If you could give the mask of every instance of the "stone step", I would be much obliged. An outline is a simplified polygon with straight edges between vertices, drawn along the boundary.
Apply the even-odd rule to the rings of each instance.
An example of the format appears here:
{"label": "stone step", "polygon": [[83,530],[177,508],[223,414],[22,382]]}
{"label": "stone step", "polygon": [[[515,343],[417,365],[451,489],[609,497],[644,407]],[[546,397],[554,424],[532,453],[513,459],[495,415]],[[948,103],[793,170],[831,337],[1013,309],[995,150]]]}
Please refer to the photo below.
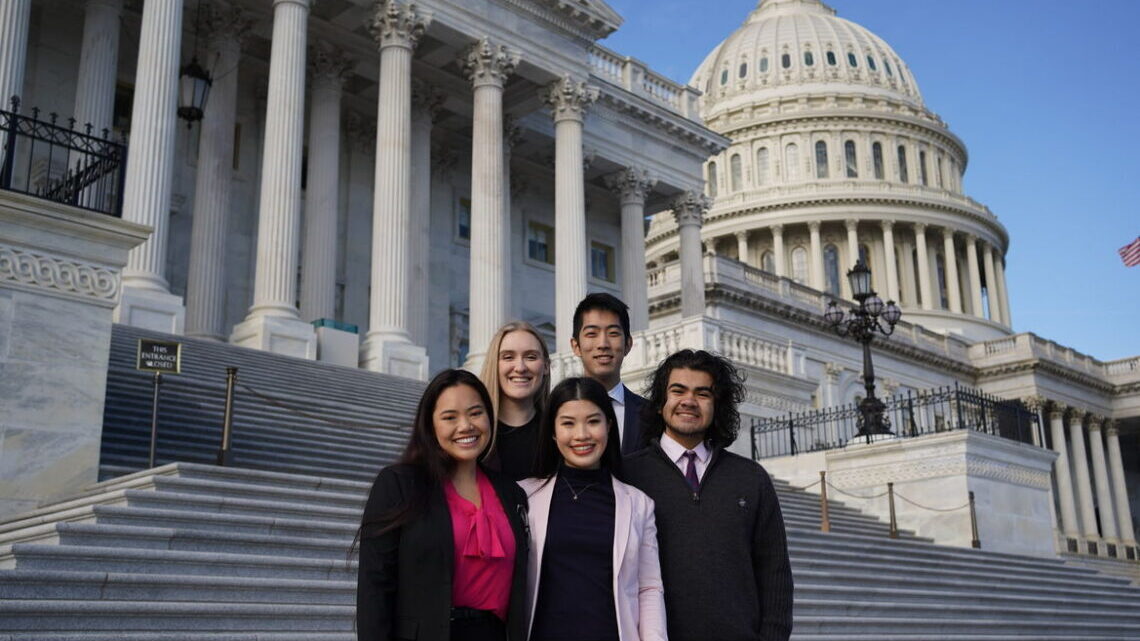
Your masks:
{"label": "stone step", "polygon": [[1041,639],[1059,635],[1065,635],[1087,640],[1106,638],[1117,638],[1134,640],[1140,637],[1140,624],[1102,623],[1093,618],[1084,617],[1071,621],[1047,621],[1034,618],[1023,619],[946,617],[942,618],[915,618],[892,616],[864,616],[856,612],[849,612],[844,616],[805,616],[796,618],[794,627],[802,633],[836,635],[851,631],[854,626],[862,634],[886,635],[891,634],[925,635],[942,634],[995,634],[1020,635],[1024,638]]}
{"label": "stone step", "polygon": [[1053,564],[1036,564],[1032,562],[1010,562],[996,559],[980,553],[959,555],[945,552],[943,548],[936,548],[921,555],[912,551],[892,550],[889,544],[877,549],[867,548],[848,548],[839,543],[831,545],[823,549],[817,545],[805,545],[798,543],[789,543],[789,554],[803,560],[801,567],[826,566],[836,567],[839,563],[879,563],[889,566],[904,566],[908,568],[937,570],[941,568],[969,569],[974,568],[989,569],[999,567],[1006,572],[1014,574],[1084,577],[1095,577],[1095,573]]}
{"label": "stone step", "polygon": [[55,632],[39,631],[27,633],[9,633],[0,632],[0,641],[356,641],[357,637],[355,632],[263,632],[197,632],[189,631],[171,632],[149,631],[142,632],[116,631],[109,630],[96,632]]}
{"label": "stone step", "polygon": [[848,589],[850,594],[857,594],[863,590],[879,588],[960,591],[964,590],[987,594],[997,591],[1013,594],[1029,595],[1034,594],[1053,595],[1079,589],[1085,594],[1121,594],[1119,584],[1108,583],[1094,579],[1078,582],[1071,579],[1049,580],[1037,579],[1028,582],[1022,577],[1005,575],[999,572],[984,574],[974,572],[957,574],[932,572],[895,572],[829,569],[813,569],[802,567],[801,561],[793,560],[792,567],[796,583],[808,585],[822,583]]}
{"label": "stone step", "polygon": [[[791,636],[790,641],[1026,641],[1028,637],[1019,633],[1005,634],[971,633],[960,634],[951,632],[944,632],[932,634],[910,633],[887,633],[865,634],[857,632],[831,632],[824,634],[804,633],[797,630]],[[1125,634],[1108,634],[1092,637],[1084,633],[1060,633],[1038,632],[1031,639],[1046,641],[1116,641],[1136,641],[1136,637]]]}
{"label": "stone step", "polygon": [[[1101,608],[1120,608],[1134,611],[1140,592],[1114,589],[1088,587],[1061,595],[1055,590],[1027,586],[1016,591],[1008,590],[979,590],[974,586],[960,582],[943,580],[930,588],[863,587],[859,592],[859,598],[867,600],[877,599],[882,602],[933,604],[945,606],[949,599],[961,599],[968,602],[1002,605],[1006,604],[1028,607],[1051,607],[1057,604],[1067,607],[1078,607],[1090,610]],[[801,599],[843,600],[852,598],[851,588],[827,580],[827,576],[804,577],[804,573],[797,573],[795,591],[797,602]]]}
{"label": "stone step", "polygon": [[798,594],[795,603],[796,614],[803,617],[822,617],[844,615],[860,617],[909,618],[928,620],[950,619],[956,621],[971,621],[988,619],[1022,621],[1031,621],[1036,625],[1054,623],[1063,625],[1072,621],[1085,618],[1107,626],[1117,626],[1121,629],[1130,628],[1140,631],[1140,614],[1133,608],[1125,608],[1101,606],[1086,608],[1075,608],[1066,604],[1062,598],[1042,606],[1026,606],[1004,603],[999,606],[993,603],[965,603],[959,600],[940,604],[860,599],[834,599],[800,598]]}
{"label": "stone step", "polygon": [[63,600],[12,600],[0,601],[0,624],[9,632],[42,630],[56,632],[72,630],[79,632],[102,630],[161,631],[184,630],[199,632],[272,631],[290,632],[311,631],[352,631],[355,607],[331,605],[168,602]]}

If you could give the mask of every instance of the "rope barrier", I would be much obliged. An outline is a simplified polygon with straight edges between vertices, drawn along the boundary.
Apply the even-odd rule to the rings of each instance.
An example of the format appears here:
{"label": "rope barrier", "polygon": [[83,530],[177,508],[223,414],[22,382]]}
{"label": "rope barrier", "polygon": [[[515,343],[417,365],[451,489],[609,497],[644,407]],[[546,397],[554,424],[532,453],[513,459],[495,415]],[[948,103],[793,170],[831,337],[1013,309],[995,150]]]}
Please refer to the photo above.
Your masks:
{"label": "rope barrier", "polygon": [[863,499],[866,500],[880,498],[888,493],[885,491],[879,494],[867,496],[863,496],[851,493],[835,486],[829,481],[827,481],[827,485],[831,488],[840,493],[853,498]]}
{"label": "rope barrier", "polygon": [[895,490],[895,496],[912,505],[921,509],[937,512],[951,512],[967,508],[969,507],[970,503],[968,502],[960,506],[952,508],[935,508],[923,505],[909,499]]}
{"label": "rope barrier", "polygon": [[794,486],[793,487],[792,485],[793,489],[800,490],[807,490],[815,486],[820,484],[820,481],[816,481],[808,485],[800,487]]}

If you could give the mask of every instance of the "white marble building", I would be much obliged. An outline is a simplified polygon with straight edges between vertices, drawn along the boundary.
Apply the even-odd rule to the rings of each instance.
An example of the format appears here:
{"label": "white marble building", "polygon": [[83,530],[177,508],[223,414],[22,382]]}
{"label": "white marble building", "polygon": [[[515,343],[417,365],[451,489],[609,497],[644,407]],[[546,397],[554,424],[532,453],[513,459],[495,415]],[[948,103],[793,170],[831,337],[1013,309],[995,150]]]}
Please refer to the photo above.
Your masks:
{"label": "white marble building", "polygon": [[[827,301],[851,296],[843,275],[859,255],[869,260],[877,289],[904,309],[898,332],[875,347],[881,390],[888,394],[958,383],[1008,398],[1031,399],[1045,419],[1039,439],[1056,457],[986,452],[986,465],[976,466],[975,443],[940,445],[965,468],[1044,498],[1057,514],[1036,512],[1062,550],[1069,540],[1135,545],[1140,477],[1140,358],[1103,363],[1028,333],[1015,333],[1004,278],[1009,235],[994,213],[962,192],[967,148],[924,103],[915,77],[887,43],[817,0],[765,0],[699,67],[687,87],[596,43],[623,21],[603,0],[254,0],[215,1],[0,0],[0,95],[130,136],[123,218],[154,228],[149,240],[131,252],[115,314],[119,322],[421,378],[448,365],[476,366],[495,327],[514,317],[533,322],[564,350],[573,306],[589,290],[611,291],[630,303],[636,338],[626,374],[636,384],[671,350],[685,346],[717,349],[737,361],[748,375],[750,417],[850,403],[861,391],[861,355],[855,342],[837,337],[820,317]],[[214,79],[203,120],[189,128],[176,115],[179,67],[197,56]],[[790,478],[820,468],[801,459],[782,468]],[[559,353],[555,375],[574,371],[575,360]]]}

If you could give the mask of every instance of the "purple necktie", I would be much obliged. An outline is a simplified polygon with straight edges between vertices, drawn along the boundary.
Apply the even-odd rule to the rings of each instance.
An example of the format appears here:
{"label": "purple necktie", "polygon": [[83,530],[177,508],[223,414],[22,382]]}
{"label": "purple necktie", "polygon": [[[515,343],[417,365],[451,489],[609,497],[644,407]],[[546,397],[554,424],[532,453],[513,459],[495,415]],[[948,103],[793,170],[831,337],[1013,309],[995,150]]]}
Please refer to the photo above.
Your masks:
{"label": "purple necktie", "polygon": [[685,474],[685,478],[691,488],[695,493],[699,488],[699,480],[697,475],[695,462],[696,460],[696,452],[688,450],[682,455],[687,460],[687,464]]}

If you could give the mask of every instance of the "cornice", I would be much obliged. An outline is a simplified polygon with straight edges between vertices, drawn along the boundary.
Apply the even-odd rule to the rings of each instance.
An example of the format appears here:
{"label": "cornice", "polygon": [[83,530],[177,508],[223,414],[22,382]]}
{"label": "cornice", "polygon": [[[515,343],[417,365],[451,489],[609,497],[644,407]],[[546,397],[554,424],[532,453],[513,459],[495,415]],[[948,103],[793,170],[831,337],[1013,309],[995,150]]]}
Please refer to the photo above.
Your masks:
{"label": "cornice", "polygon": [[[979,382],[988,379],[1003,378],[1020,374],[1042,374],[1049,375],[1086,388],[1104,395],[1113,396],[1130,392],[1124,389],[1132,385],[1116,385],[1083,372],[1077,371],[1052,361],[1043,359],[1034,358],[1017,362],[979,368],[977,374]],[[1140,383],[1136,383],[1136,387],[1135,391],[1140,391]]]}
{"label": "cornice", "polygon": [[700,150],[705,156],[719,153],[729,146],[730,140],[695,121],[689,120],[683,116],[618,87],[604,77],[591,72],[591,81],[602,91],[598,103],[623,116],[630,117],[650,125],[662,131],[671,137],[678,138]]}
{"label": "cornice", "polygon": [[600,11],[587,2],[572,2],[564,0],[497,0],[501,3],[526,13],[542,22],[575,36],[592,42],[605,37],[614,32],[624,22],[617,13]]}

